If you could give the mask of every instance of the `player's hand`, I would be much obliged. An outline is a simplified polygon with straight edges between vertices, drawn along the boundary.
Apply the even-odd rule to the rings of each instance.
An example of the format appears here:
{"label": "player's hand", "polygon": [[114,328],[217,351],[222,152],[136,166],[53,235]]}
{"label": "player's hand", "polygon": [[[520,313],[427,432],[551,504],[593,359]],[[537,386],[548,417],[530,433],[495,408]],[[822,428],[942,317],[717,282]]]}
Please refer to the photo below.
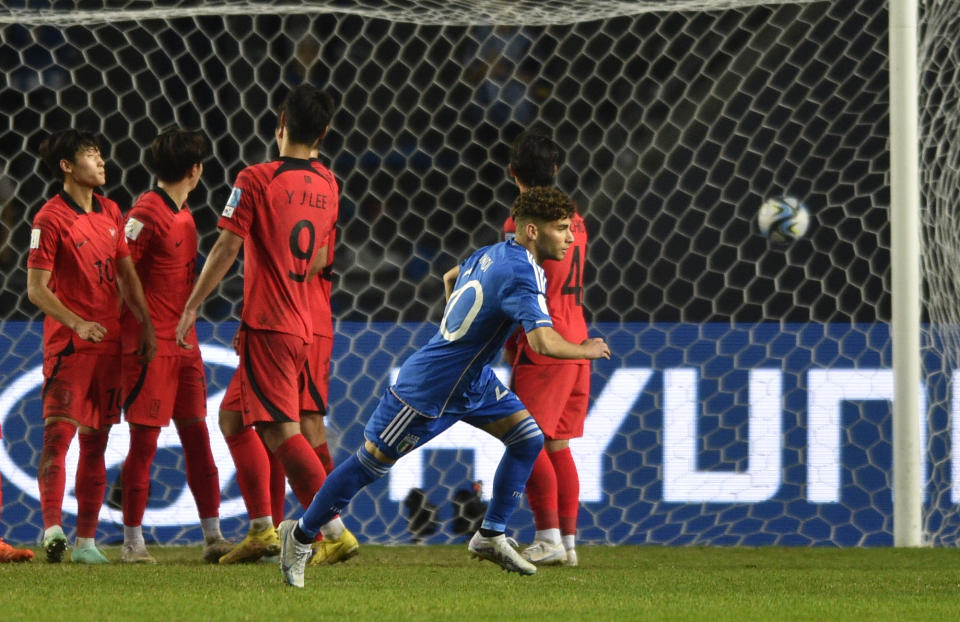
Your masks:
{"label": "player's hand", "polygon": [[106,328],[100,324],[96,322],[81,320],[75,325],[74,330],[81,339],[95,343],[101,342],[105,336],[107,332]]}
{"label": "player's hand", "polygon": [[240,353],[240,329],[238,328],[233,337],[232,341],[232,345],[235,352],[239,357]]}
{"label": "player's hand", "polygon": [[182,348],[189,350],[193,350],[193,345],[187,342],[187,338],[196,321],[197,311],[185,309],[180,318],[176,330],[176,340],[178,345]]}
{"label": "player's hand", "polygon": [[592,360],[601,358],[610,359],[611,355],[609,347],[602,338],[590,338],[583,341],[581,345],[587,347],[587,352],[584,358]]}
{"label": "player's hand", "polygon": [[148,363],[156,357],[158,349],[155,333],[152,323],[147,323],[142,326],[138,341],[137,355],[142,364]]}

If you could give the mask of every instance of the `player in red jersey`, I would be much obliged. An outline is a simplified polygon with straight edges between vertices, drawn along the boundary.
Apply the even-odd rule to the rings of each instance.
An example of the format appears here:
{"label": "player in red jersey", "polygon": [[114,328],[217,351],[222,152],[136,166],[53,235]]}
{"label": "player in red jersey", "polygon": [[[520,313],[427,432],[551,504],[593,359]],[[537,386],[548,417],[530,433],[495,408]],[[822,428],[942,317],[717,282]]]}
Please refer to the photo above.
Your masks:
{"label": "player in red jersey", "polygon": [[124,538],[122,562],[157,563],[146,548],[141,525],[148,498],[150,470],[161,428],[174,421],[184,453],[187,481],[197,505],[205,541],[204,560],[215,562],[233,546],[222,537],[219,522],[220,487],[218,471],[212,455],[206,421],[206,387],[204,370],[195,332],[191,330],[187,338],[193,349],[187,350],[177,347],[175,330],[182,309],[196,278],[197,233],[193,216],[185,200],[198,184],[203,170],[203,160],[209,150],[207,141],[201,133],[172,128],[160,134],[153,142],[151,149],[158,187],[141,195],[127,215],[125,230],[128,245],[144,290],[157,335],[159,356],[149,363],[141,363],[136,356],[137,323],[128,309],[122,316],[123,387],[125,418],[130,427],[130,446],[122,471]]}
{"label": "player in red jersey", "polygon": [[[537,354],[529,345],[522,330],[506,352],[513,366],[512,388],[540,425],[546,440],[526,486],[527,499],[534,515],[536,530],[534,543],[522,552],[523,557],[534,564],[554,564],[577,565],[575,542],[579,501],[579,477],[569,446],[569,439],[582,437],[590,393],[590,366],[587,360],[561,360]],[[576,212],[570,220],[574,241],[562,260],[543,262],[547,280],[547,304],[554,328],[571,343],[581,343],[589,337],[582,309],[582,279],[586,254],[587,234],[583,218]],[[522,193],[531,187],[552,185],[561,161],[561,149],[547,136],[534,132],[525,132],[516,139],[511,147],[509,172]],[[515,234],[515,226],[511,217],[504,223],[504,234],[508,238]]]}
{"label": "player in red jersey", "polygon": [[242,409],[241,424],[220,422],[230,432],[226,439],[237,468],[237,479],[252,522],[247,536],[220,562],[249,561],[279,552],[279,544],[270,511],[269,460],[263,445],[276,454],[298,499],[308,504],[326,477],[321,462],[300,430],[299,378],[314,334],[310,282],[322,268],[326,257],[320,248],[335,224],[338,206],[338,188],[331,172],[309,156],[325,133],[333,113],[332,98],[310,85],[300,85],[290,91],[280,112],[276,134],[281,159],[247,167],[238,176],[219,223],[222,231],[184,308],[176,333],[181,347],[191,347],[186,338],[200,304],[224,276],[243,246],[245,259],[244,300],[238,344],[241,359],[238,369]]}
{"label": "player in red jersey", "polygon": [[[34,557],[33,551],[26,549],[18,549],[5,542],[0,537],[0,563],[20,562],[31,561]],[[2,479],[0,479],[0,511],[2,511]],[[0,439],[2,439],[2,430],[0,430]]]}
{"label": "player in red jersey", "polygon": [[[332,268],[336,231],[332,229],[325,245],[318,253],[326,258],[317,277],[310,281],[312,312],[314,320],[314,341],[309,345],[307,359],[299,379],[300,391],[300,417],[301,431],[319,458],[325,473],[331,472],[334,466],[327,442],[324,418],[327,412],[330,362],[333,342],[333,330],[330,297],[332,282]],[[310,562],[316,565],[345,561],[358,553],[359,547],[354,535],[345,529],[344,535],[334,542],[321,540],[314,544],[315,552]],[[241,411],[240,375],[235,373],[222,400],[220,414],[221,430],[227,438],[239,432],[243,426]],[[286,479],[282,464],[276,454],[268,451],[270,514],[275,527],[285,516]],[[260,548],[249,544],[243,546],[239,545],[224,559],[223,564],[249,561],[261,553]],[[251,522],[257,515],[249,514]],[[272,556],[273,550],[262,554]],[[253,474],[248,472],[247,477],[253,479]]]}
{"label": "player in red jersey", "polygon": [[48,169],[64,183],[62,191],[43,205],[34,218],[28,262],[28,298],[46,314],[44,325],[44,382],[42,393],[44,440],[38,467],[38,479],[45,530],[42,544],[49,562],[59,562],[68,544],[60,523],[65,482],[65,456],[75,432],[79,429],[80,455],[76,476],[76,493],[78,505],[77,540],[71,559],[83,563],[105,563],[109,562],[95,546],[97,522],[106,487],[105,451],[110,425],[119,422],[121,405],[120,366],[120,307],[117,293],[126,302],[139,326],[135,349],[142,362],[152,361],[157,351],[154,329],[139,280],[123,234],[123,218],[117,204],[93,191],[105,183],[104,161],[94,136],[73,129],[54,134],[43,141],[39,151]]}
{"label": "player in red jersey", "polygon": [[[324,420],[327,411],[330,362],[332,353],[333,327],[330,300],[336,231],[335,227],[318,253],[326,258],[317,277],[310,281],[311,299],[314,324],[314,341],[309,347],[307,360],[300,377],[300,417],[301,431],[319,458],[326,474],[330,473],[334,466],[327,441]],[[222,400],[219,421],[225,438],[240,432],[243,426],[241,413],[240,376],[235,373]],[[285,517],[286,478],[283,467],[275,453],[268,451],[271,516],[274,527]],[[358,545],[351,532],[334,542],[319,541],[314,545],[315,553],[311,561],[315,565],[345,561],[358,553]],[[225,557],[224,563],[248,561],[259,553],[258,547],[239,545],[231,555]],[[311,159],[316,159],[320,153],[316,149],[311,152]],[[248,481],[253,478],[253,474],[247,474]],[[257,517],[250,515],[251,520]]]}

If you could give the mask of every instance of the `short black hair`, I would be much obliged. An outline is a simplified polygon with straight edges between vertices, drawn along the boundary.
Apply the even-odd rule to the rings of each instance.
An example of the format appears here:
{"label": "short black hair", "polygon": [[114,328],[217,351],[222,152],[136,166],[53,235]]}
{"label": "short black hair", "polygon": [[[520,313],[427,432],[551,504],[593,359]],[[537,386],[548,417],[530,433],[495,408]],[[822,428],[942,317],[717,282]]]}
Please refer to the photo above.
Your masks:
{"label": "short black hair", "polygon": [[528,187],[553,185],[556,171],[562,161],[562,152],[560,148],[548,135],[537,130],[530,130],[522,133],[515,139],[510,149],[509,162],[514,174],[520,183]]}
{"label": "short black hair", "polygon": [[281,113],[285,113],[285,121],[290,141],[300,144],[313,145],[322,136],[332,120],[334,109],[334,102],[332,96],[310,84],[302,84],[293,88],[287,95],[281,107]]}
{"label": "short black hair", "polygon": [[62,181],[64,178],[64,174],[60,167],[60,161],[64,159],[74,163],[78,152],[90,148],[102,151],[97,137],[92,133],[74,129],[67,129],[52,134],[43,140],[39,147],[39,154],[49,172],[53,177]]}
{"label": "short black hair", "polygon": [[194,164],[201,164],[209,151],[208,141],[202,133],[175,127],[163,131],[155,138],[151,146],[152,164],[159,180],[165,182],[176,182],[182,180],[190,171]]}
{"label": "short black hair", "polygon": [[519,195],[513,204],[512,217],[516,223],[531,221],[537,223],[544,223],[572,217],[575,212],[575,204],[571,198],[563,192],[555,188],[539,186],[531,188]]}

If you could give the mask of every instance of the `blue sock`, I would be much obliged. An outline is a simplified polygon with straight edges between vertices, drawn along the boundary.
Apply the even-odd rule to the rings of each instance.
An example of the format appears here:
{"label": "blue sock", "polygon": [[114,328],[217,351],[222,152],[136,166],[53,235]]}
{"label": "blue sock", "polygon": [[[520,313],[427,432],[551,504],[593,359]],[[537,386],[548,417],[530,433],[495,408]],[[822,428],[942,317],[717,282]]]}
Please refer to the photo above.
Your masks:
{"label": "blue sock", "polygon": [[504,454],[498,466],[494,479],[491,500],[482,525],[482,529],[501,533],[505,531],[507,522],[522,498],[525,485],[532,471],[534,463],[544,444],[544,437],[538,425],[532,417],[528,417],[516,425],[501,439],[506,446]]}
{"label": "blue sock", "polygon": [[321,527],[343,511],[347,504],[362,488],[386,474],[391,466],[381,463],[362,447],[357,452],[335,468],[327,477],[322,486],[298,522],[300,529],[312,539],[315,538]]}

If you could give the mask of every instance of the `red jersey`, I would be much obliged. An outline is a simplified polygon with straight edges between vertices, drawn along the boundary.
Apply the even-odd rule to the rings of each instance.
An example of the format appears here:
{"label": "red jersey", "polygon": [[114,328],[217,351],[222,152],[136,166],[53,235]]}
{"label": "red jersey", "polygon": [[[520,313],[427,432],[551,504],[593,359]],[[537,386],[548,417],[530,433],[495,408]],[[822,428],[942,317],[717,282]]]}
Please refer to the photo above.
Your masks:
{"label": "red jersey", "polygon": [[93,194],[93,210],[88,214],[65,192],[61,192],[43,205],[34,218],[27,267],[52,272],[48,287],[64,305],[85,320],[98,322],[107,329],[103,342],[95,343],[76,338],[74,331],[49,316],[44,319],[44,352],[46,356],[54,355],[70,347],[76,352],[94,353],[114,351],[120,338],[120,318],[116,263],[130,255],[123,233],[123,217],[116,203],[100,195]]}
{"label": "red jersey", "polygon": [[[586,255],[587,237],[584,219],[576,212],[571,219],[571,230],[574,240],[562,260],[545,260],[542,265],[547,279],[547,302],[554,329],[570,342],[578,344],[588,338],[587,328],[582,306],[583,288],[583,272]],[[518,352],[526,356],[531,362],[539,364],[555,364],[584,362],[579,359],[572,360],[549,357],[537,354],[529,347],[524,333],[521,333],[518,343]],[[504,224],[504,235],[507,240],[514,237],[517,230],[511,215]]]}
{"label": "red jersey", "polygon": [[332,228],[329,233],[326,244],[327,250],[326,265],[323,270],[314,277],[309,284],[311,291],[311,307],[313,319],[313,329],[314,335],[332,338],[334,335],[333,328],[331,302],[332,280],[332,272],[334,256],[334,249],[336,238],[336,229]]}
{"label": "red jersey", "polygon": [[[187,205],[177,206],[172,198],[162,189],[156,188],[141,195],[127,215],[124,229],[126,239],[142,285],[161,353],[179,353],[175,340],[176,327],[196,278],[197,232],[194,219]],[[122,321],[124,340],[132,339],[135,344],[140,333],[140,325],[130,311],[125,310]],[[195,328],[188,338],[191,343],[196,343]]]}
{"label": "red jersey", "polygon": [[311,289],[306,281],[309,269],[317,249],[323,246],[335,224],[338,212],[338,188],[332,173],[319,161],[291,158],[282,158],[277,161],[250,166],[241,171],[217,225],[244,238],[244,302],[241,318],[244,325],[254,329],[281,332],[301,337],[307,343],[312,342],[313,324]]}

